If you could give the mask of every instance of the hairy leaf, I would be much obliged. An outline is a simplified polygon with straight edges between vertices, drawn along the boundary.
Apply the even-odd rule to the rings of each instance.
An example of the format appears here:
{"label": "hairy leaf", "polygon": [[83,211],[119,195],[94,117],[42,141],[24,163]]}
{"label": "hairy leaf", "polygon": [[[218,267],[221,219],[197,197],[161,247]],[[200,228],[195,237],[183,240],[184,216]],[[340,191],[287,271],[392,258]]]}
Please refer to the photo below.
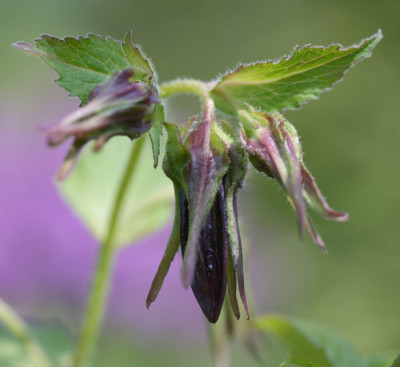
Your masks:
{"label": "hairy leaf", "polygon": [[35,41],[35,46],[20,42],[13,45],[17,48],[38,56],[53,68],[59,75],[58,84],[69,92],[71,96],[76,96],[82,101],[81,105],[86,103],[91,91],[98,85],[109,79],[115,72],[123,70],[136,65],[131,64],[125,55],[121,42],[116,41],[110,38],[104,38],[100,36],[92,34],[88,34],[85,38],[81,36],[77,38],[67,37],[63,39],[59,39],[53,36],[45,35]]}
{"label": "hairy leaf", "polygon": [[232,115],[246,103],[267,112],[277,112],[287,109],[294,109],[309,101],[317,98],[321,92],[328,90],[336,83],[342,79],[345,72],[361,60],[371,55],[371,51],[382,38],[382,34],[380,30],[376,34],[364,40],[360,44],[345,48],[337,44],[326,47],[318,47],[307,45],[301,48],[297,47],[290,56],[282,58],[279,62],[270,61],[252,64],[246,66],[240,65],[236,71],[226,74],[212,90],[211,93],[215,101],[217,108]]}
{"label": "hairy leaf", "polygon": [[[132,144],[128,138],[116,137],[111,139],[101,151],[95,153],[88,149],[84,150],[74,170],[67,181],[58,185],[63,196],[88,228],[101,243],[105,239],[110,215],[119,183],[124,171],[126,162],[128,158]],[[170,220],[171,207],[174,195],[173,190],[167,179],[161,170],[153,170],[150,142],[147,139],[136,168],[134,176],[123,204],[121,216],[118,225],[116,240],[117,245],[124,245],[132,243],[161,228]]]}

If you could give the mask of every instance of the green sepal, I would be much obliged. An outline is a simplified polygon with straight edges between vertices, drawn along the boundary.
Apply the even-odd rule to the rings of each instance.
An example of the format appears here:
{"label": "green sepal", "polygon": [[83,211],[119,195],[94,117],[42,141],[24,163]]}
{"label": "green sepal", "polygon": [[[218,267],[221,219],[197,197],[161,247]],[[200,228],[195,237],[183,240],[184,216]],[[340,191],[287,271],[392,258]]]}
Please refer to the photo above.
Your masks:
{"label": "green sepal", "polygon": [[231,306],[236,319],[240,319],[240,313],[236,292],[237,294],[236,287],[236,274],[235,269],[233,263],[232,256],[230,251],[228,251],[227,266],[227,277],[228,293]]}
{"label": "green sepal", "polygon": [[138,46],[135,46],[131,40],[132,30],[131,30],[126,33],[122,47],[125,53],[126,58],[133,67],[138,74],[138,78],[139,77],[143,78],[140,80],[146,80],[150,81],[154,78],[154,73],[151,66],[149,62],[143,55],[143,53]]}
{"label": "green sepal", "polygon": [[175,212],[173,225],[172,229],[164,254],[155,276],[153,280],[146,301],[146,305],[148,309],[153,301],[154,302],[162,286],[165,277],[168,272],[171,263],[175,256],[175,255],[179,248],[180,244],[180,196],[181,188],[178,183],[174,183],[175,199]]}
{"label": "green sepal", "polygon": [[188,165],[190,161],[191,157],[189,150],[181,141],[180,135],[178,127],[172,124],[164,122],[164,126],[168,135],[168,137],[165,150],[166,150],[163,162],[163,169],[165,173],[174,183],[178,183],[184,190],[187,195],[188,192],[187,178],[188,176]]}
{"label": "green sepal", "polygon": [[158,163],[160,152],[160,141],[163,131],[163,124],[165,121],[164,107],[161,103],[156,105],[151,116],[152,122],[152,126],[149,132],[150,137],[152,145],[154,162],[154,168],[158,167]]}

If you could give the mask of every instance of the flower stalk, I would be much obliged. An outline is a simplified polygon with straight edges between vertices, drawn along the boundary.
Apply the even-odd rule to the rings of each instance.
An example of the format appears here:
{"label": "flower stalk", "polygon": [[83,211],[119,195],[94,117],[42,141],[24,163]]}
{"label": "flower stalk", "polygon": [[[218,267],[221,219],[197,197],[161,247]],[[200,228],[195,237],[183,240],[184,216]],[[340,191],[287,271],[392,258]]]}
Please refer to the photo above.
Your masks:
{"label": "flower stalk", "polygon": [[92,287],[89,295],[87,308],[81,333],[74,359],[73,367],[83,367],[89,365],[96,346],[104,316],[107,301],[114,267],[115,258],[117,250],[114,244],[115,234],[118,227],[118,220],[123,206],[123,202],[129,186],[134,175],[136,166],[142,151],[145,138],[142,137],[133,145],[130,157],[116,195],[116,198],[110,219],[106,238],[100,249],[95,270],[93,277]]}
{"label": "flower stalk", "polygon": [[0,299],[0,320],[9,330],[21,343],[24,347],[27,354],[33,364],[38,367],[51,367],[50,362],[46,354],[39,344],[32,338],[26,326],[23,321],[16,313],[13,309]]}

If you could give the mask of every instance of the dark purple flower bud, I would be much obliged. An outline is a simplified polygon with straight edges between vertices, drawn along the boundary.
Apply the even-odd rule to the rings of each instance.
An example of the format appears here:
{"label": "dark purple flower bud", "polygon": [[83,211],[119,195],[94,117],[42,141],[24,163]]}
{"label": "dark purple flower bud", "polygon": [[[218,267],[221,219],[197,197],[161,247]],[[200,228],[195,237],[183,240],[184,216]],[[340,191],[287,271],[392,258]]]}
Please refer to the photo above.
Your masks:
{"label": "dark purple flower bud", "polygon": [[[197,251],[198,255],[193,279],[191,285],[194,294],[204,314],[211,323],[215,323],[218,319],[221,311],[225,296],[227,283],[227,259],[229,248],[229,239],[227,225],[227,218],[224,188],[223,182],[221,182],[212,205],[209,211],[204,225],[201,231],[197,246]],[[187,244],[189,229],[189,215],[188,202],[183,189],[181,190],[180,211],[180,238],[182,255],[184,254]]]}
{"label": "dark purple flower bud", "polygon": [[130,81],[134,75],[134,71],[130,68],[117,73],[107,82],[94,88],[86,104],[46,130],[49,144],[54,146],[64,142],[68,137],[73,137],[74,141],[59,174],[60,179],[65,178],[71,169],[80,150],[88,141],[95,140],[94,150],[99,150],[107,140],[116,135],[125,135],[132,139],[137,138],[150,129],[152,124],[151,114],[158,100],[157,92],[154,86],[138,81]]}
{"label": "dark purple flower bud", "polygon": [[246,172],[244,154],[236,150],[235,140],[220,128],[216,121],[205,118],[200,123],[193,118],[179,131],[175,125],[165,124],[168,136],[163,168],[166,174],[174,182],[176,203],[174,225],[162,260],[152,284],[147,300],[147,307],[155,300],[171,262],[180,245],[183,257],[182,278],[185,286],[190,286],[200,306],[208,320],[213,323],[217,322],[224,301],[227,287],[233,311],[236,317],[240,317],[239,308],[236,296],[236,287],[238,289],[247,313],[247,304],[244,287],[243,260],[236,208],[236,191],[240,186]]}

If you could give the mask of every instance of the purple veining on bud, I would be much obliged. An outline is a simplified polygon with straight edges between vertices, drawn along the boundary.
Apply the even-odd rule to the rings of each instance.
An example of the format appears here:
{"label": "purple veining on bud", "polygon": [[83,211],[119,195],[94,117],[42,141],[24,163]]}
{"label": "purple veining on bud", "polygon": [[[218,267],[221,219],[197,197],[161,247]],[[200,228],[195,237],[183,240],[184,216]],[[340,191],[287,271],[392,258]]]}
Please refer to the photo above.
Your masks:
{"label": "purple veining on bud", "polygon": [[[197,260],[193,279],[191,285],[194,294],[204,314],[211,323],[215,323],[218,319],[221,311],[225,296],[227,284],[227,259],[229,248],[229,239],[227,227],[227,219],[224,188],[223,182],[221,182],[216,195],[201,232],[197,247]],[[183,190],[181,190],[180,221],[180,238],[182,255],[184,254],[187,244],[189,228],[189,212],[187,199]]]}
{"label": "purple veining on bud", "polygon": [[280,114],[270,114],[263,112],[257,112],[250,109],[250,111],[240,110],[239,115],[244,127],[241,133],[241,141],[244,148],[248,153],[253,166],[258,170],[265,173],[270,177],[277,180],[286,193],[289,201],[297,213],[300,232],[305,228],[313,240],[323,251],[327,252],[323,241],[315,229],[309,216],[306,211],[306,204],[326,218],[335,221],[344,221],[349,218],[348,214],[333,210],[328,204],[322,195],[313,177],[304,164],[299,139],[295,128]]}
{"label": "purple veining on bud", "polygon": [[133,139],[137,138],[150,129],[152,124],[151,116],[155,103],[159,102],[156,89],[151,85],[137,81],[129,81],[134,75],[133,69],[126,69],[117,73],[107,82],[93,89],[86,105],[74,112],[46,130],[49,145],[59,145],[69,137],[73,137],[74,141],[59,174],[60,179],[65,178],[72,168],[80,149],[90,140],[95,140],[94,150],[99,150],[112,136],[123,135]]}

